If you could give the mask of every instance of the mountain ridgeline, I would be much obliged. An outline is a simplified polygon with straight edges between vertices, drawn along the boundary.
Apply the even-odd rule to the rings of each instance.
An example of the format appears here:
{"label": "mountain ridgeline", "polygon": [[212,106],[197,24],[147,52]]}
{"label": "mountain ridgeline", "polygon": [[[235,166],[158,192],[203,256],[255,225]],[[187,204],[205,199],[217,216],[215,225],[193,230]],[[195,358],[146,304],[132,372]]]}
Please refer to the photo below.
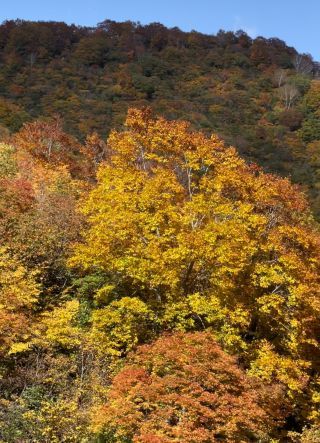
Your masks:
{"label": "mountain ridgeline", "polygon": [[190,121],[195,129],[217,133],[228,144],[234,145],[245,158],[262,166],[268,171],[288,176],[308,192],[316,215],[320,213],[319,187],[320,147],[320,97],[319,66],[308,54],[301,54],[277,38],[266,39],[262,37],[251,38],[241,30],[235,33],[220,31],[215,35],[205,35],[195,31],[184,32],[177,28],[169,29],[158,23],[143,25],[129,21],[120,23],[107,20],[92,28],[53,22],[31,22],[18,20],[4,22],[0,27],[0,134],[4,138],[20,129],[24,122],[60,116],[67,132],[82,141],[87,134],[97,132],[104,140],[112,128],[119,128],[123,124],[128,107],[151,106],[156,113],[170,119],[181,119]]}

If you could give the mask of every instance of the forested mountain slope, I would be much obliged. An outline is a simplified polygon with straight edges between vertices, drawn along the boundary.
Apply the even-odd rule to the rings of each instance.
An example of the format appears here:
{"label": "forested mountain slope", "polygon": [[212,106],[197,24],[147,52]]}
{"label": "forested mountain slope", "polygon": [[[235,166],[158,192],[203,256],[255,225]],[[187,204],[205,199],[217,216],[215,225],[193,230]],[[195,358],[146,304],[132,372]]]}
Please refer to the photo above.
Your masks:
{"label": "forested mountain slope", "polygon": [[251,38],[243,32],[220,32],[214,36],[204,35],[194,31],[187,33],[175,28],[169,29],[157,23],[144,26],[130,22],[118,23],[107,20],[92,28],[69,26],[63,23],[12,21],[4,22],[0,28],[0,120],[2,137],[7,131],[16,132],[23,122],[59,114],[63,119],[66,131],[80,139],[96,130],[104,139],[112,128],[122,126],[128,106],[150,105],[157,113],[171,119],[184,119],[192,122],[195,128],[217,133],[228,143],[235,145],[242,155],[269,170],[292,178],[294,182],[303,184],[310,194],[315,212],[319,214],[320,204],[318,200],[320,141],[320,85],[317,79],[318,65],[307,55],[302,55],[279,39]]}
{"label": "forested mountain slope", "polygon": [[220,32],[215,36],[186,33],[157,24],[145,25],[105,21],[95,28],[83,28],[57,23],[4,22],[0,27],[0,443],[177,443],[242,442],[317,443],[320,435],[320,231],[309,204],[307,191],[316,214],[320,214],[318,195],[320,159],[320,84],[317,64],[276,39],[251,39],[245,34]]}

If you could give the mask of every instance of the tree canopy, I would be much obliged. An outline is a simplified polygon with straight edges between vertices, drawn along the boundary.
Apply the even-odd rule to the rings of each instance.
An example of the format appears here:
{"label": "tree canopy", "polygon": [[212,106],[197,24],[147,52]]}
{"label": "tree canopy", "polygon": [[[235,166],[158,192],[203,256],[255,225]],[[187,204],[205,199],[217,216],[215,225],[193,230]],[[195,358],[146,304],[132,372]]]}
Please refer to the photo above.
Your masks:
{"label": "tree canopy", "polygon": [[[129,109],[123,128],[116,123],[107,140],[91,129],[81,140],[65,131],[63,120],[57,115],[26,123],[11,136],[7,126],[1,129],[0,158],[0,440],[4,442],[114,442],[231,441],[316,442],[319,434],[320,371],[319,328],[320,300],[320,232],[303,189],[286,178],[264,171],[260,166],[244,159],[220,134],[208,134],[207,128],[195,129],[195,116],[190,115],[191,122],[156,116],[150,107],[141,106]],[[23,62],[30,49],[32,56],[25,68],[34,71],[54,58],[56,64],[75,44],[80,58],[92,47],[92,58],[106,57],[100,67],[89,58],[74,61],[81,72],[100,72],[132,44],[132,36],[142,32],[144,45],[156,54],[168,51],[167,57],[178,58],[171,46],[186,50],[213,45],[213,40],[190,32],[188,44],[183,43],[184,33],[155,24],[149,27],[105,21],[95,30],[61,27],[57,35],[43,24],[24,28],[26,23],[7,23],[0,27],[0,42],[11,69]],[[272,74],[276,92],[283,139],[290,138],[296,157],[305,162],[301,149],[307,148],[308,162],[316,172],[318,141],[313,120],[317,114],[317,80],[311,82],[309,57],[295,59],[296,79],[288,66]],[[252,51],[249,58],[259,72],[266,72],[266,63],[289,63],[279,56],[289,50],[279,41],[251,40],[244,33],[219,33],[214,40],[226,58],[230,47]],[[39,50],[28,34],[39,29],[55,45]],[[270,128],[267,119],[255,127],[260,140]],[[218,65],[223,79],[216,88],[228,92],[228,74]],[[145,77],[160,66],[155,60],[145,66]],[[66,46],[58,39],[60,31],[70,35]],[[140,39],[125,57],[136,57]],[[119,50],[104,41],[105,35],[114,39]],[[18,27],[17,32],[9,46],[4,41]],[[260,93],[261,103],[268,104],[271,96]],[[167,77],[170,65],[160,65]],[[145,53],[141,51],[139,61],[143,67]],[[153,96],[148,82],[145,94]],[[298,87],[300,106],[294,92]],[[219,60],[210,61],[212,70]],[[279,48],[278,60],[273,48]],[[197,91],[204,89],[200,81]]]}

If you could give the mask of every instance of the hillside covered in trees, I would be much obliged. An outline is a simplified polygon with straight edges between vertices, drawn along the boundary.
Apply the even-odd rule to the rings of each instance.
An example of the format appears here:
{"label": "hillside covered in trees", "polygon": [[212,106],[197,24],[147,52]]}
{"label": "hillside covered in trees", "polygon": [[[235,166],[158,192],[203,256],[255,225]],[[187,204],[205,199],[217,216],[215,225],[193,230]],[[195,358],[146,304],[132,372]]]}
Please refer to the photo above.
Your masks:
{"label": "hillside covered in trees", "polygon": [[320,234],[318,224],[313,220],[305,196],[286,179],[264,173],[256,166],[245,162],[232,147],[228,147],[216,136],[192,131],[189,123],[152,117],[150,109],[130,109],[124,129],[112,131],[106,144],[96,136],[89,136],[83,145],[63,132],[58,122],[26,124],[10,144],[0,144],[1,240],[0,309],[0,439],[4,442],[200,442],[317,441],[319,433],[319,396]]}
{"label": "hillside covered in trees", "polygon": [[320,214],[320,204],[318,200],[320,136],[319,114],[320,84],[317,80],[319,66],[307,55],[302,55],[279,39],[251,38],[242,31],[236,33],[220,31],[215,37],[194,32],[184,33],[177,28],[169,29],[157,23],[145,26],[130,22],[117,23],[107,20],[92,28],[69,26],[63,23],[12,21],[4,22],[0,27],[0,134],[18,131],[24,122],[57,115],[61,116],[66,131],[81,140],[95,130],[104,140],[112,128],[118,128],[123,124],[128,107],[149,105],[158,113],[170,119],[184,119],[192,122],[194,128],[217,133],[228,143],[233,144],[246,159],[255,162],[272,172],[291,177],[293,181],[303,185],[310,194],[316,214]]}
{"label": "hillside covered in trees", "polygon": [[0,33],[0,443],[157,443],[266,442],[317,443],[320,437],[320,233],[317,215],[320,208],[317,198],[320,145],[320,84],[317,64],[276,39],[251,39],[244,33],[219,32],[215,37],[152,25],[105,21],[93,29],[54,23],[16,22],[2,23]]}

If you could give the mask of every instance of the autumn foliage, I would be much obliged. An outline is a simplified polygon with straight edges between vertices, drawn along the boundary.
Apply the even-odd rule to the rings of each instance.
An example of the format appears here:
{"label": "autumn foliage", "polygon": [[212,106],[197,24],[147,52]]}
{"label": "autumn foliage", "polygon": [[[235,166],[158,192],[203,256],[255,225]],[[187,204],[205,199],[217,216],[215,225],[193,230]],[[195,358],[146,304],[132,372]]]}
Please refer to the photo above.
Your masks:
{"label": "autumn foliage", "polygon": [[[56,119],[25,124],[9,143],[0,144],[0,308],[0,440],[5,441],[127,442],[292,441],[304,441],[318,434],[320,386],[319,362],[320,268],[320,235],[304,194],[288,180],[265,172],[255,164],[249,164],[217,136],[194,130],[190,123],[155,117],[149,108],[129,110],[124,128],[112,131],[106,143],[95,133],[89,134],[83,144],[64,132],[61,120]],[[263,47],[254,56],[259,58]]]}
{"label": "autumn foliage", "polygon": [[88,270],[99,269],[112,275],[106,286],[117,284],[115,291],[133,297],[136,293],[154,315],[153,328],[190,330],[206,327],[213,328],[226,349],[242,354],[252,372],[269,380],[276,379],[286,384],[292,395],[300,391],[319,360],[318,327],[316,320],[319,314],[319,237],[310,217],[305,199],[287,180],[268,175],[245,163],[232,148],[227,148],[215,135],[207,139],[202,133],[193,133],[185,122],[172,122],[152,118],[147,111],[132,110],[128,115],[126,132],[112,132],[108,143],[113,155],[98,171],[98,184],[83,204],[83,212],[87,217],[89,228],[84,234],[84,242],[77,247],[72,263]]}
{"label": "autumn foliage", "polygon": [[241,442],[265,439],[277,418],[280,422],[281,414],[277,404],[281,393],[274,387],[268,391],[261,390],[261,384],[246,376],[245,372],[238,367],[235,359],[223,352],[209,332],[185,333],[180,333],[160,338],[153,344],[140,347],[114,379],[110,391],[108,404],[95,412],[94,421],[97,428],[113,429],[117,440],[149,443],[154,442],[180,442],[237,441]]}

